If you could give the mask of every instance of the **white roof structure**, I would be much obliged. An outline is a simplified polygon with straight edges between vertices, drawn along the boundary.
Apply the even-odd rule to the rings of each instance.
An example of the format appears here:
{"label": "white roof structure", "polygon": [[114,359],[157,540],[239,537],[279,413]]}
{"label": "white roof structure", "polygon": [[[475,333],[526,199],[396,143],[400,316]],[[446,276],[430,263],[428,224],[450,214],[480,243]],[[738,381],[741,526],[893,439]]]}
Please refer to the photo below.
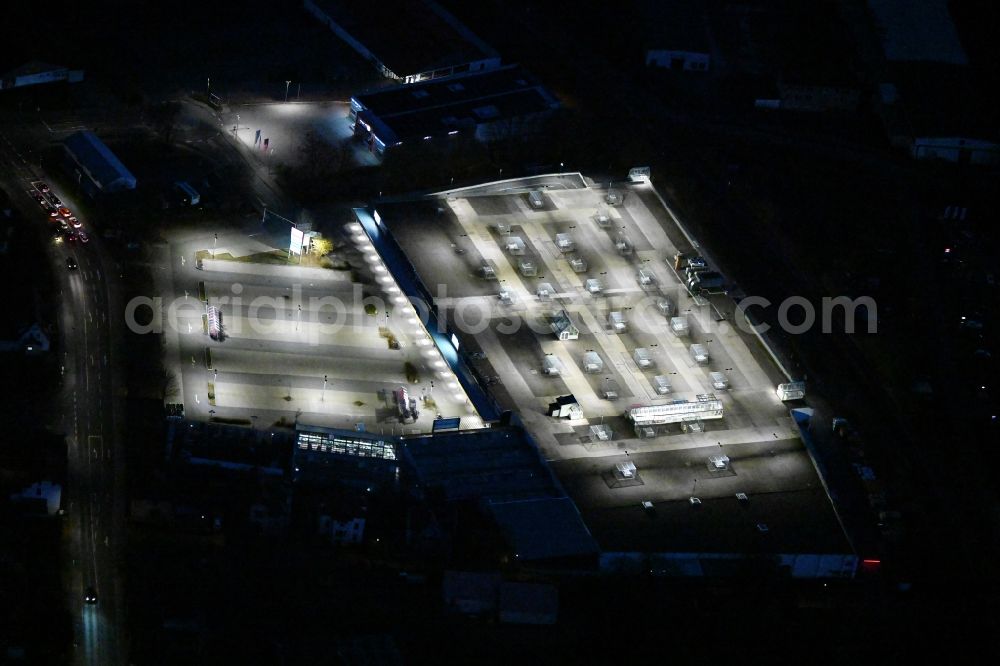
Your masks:
{"label": "white roof structure", "polygon": [[699,396],[693,401],[678,401],[666,404],[631,408],[624,415],[637,426],[666,424],[696,420],[719,419],[723,418],[723,403],[712,394],[704,394]]}

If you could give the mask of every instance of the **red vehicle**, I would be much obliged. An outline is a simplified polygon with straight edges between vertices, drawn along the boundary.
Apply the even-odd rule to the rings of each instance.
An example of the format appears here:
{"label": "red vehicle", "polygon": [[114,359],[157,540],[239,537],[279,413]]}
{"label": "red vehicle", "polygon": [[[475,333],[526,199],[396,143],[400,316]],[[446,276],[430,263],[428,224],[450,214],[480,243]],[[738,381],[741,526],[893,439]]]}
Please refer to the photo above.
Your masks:
{"label": "red vehicle", "polygon": [[58,208],[58,212],[64,217],[68,217],[67,218],[72,216],[72,211],[68,208],[64,206],[62,206]]}

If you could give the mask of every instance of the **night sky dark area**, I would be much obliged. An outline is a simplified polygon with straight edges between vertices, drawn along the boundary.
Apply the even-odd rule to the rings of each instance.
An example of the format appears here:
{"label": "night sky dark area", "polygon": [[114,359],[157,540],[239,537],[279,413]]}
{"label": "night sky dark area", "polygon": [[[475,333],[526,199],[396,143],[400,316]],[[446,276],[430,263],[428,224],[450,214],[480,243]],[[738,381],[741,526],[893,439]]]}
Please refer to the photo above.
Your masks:
{"label": "night sky dark area", "polygon": [[[624,662],[684,664],[707,661],[892,664],[912,661],[998,663],[1000,508],[997,356],[1000,182],[998,168],[918,162],[891,146],[871,100],[876,90],[836,13],[836,0],[746,0],[817,28],[816,40],[793,40],[804,67],[830,68],[862,92],[856,112],[772,115],[752,109],[755,89],[769,75],[734,74],[710,85],[643,68],[638,15],[630,1],[438,0],[510,62],[519,62],[551,90],[563,106],[538,139],[476,150],[466,160],[431,152],[386,161],[384,168],[352,171],[315,200],[343,210],[384,190],[389,194],[444,187],[430,160],[448,160],[464,183],[531,173],[565,162],[576,171],[624,176],[628,167],[646,163],[696,235],[740,281],[742,290],[778,301],[792,294],[875,293],[885,320],[878,336],[787,336],[781,341],[793,362],[862,433],[865,463],[877,468],[906,519],[906,530],[880,551],[881,572],[849,581],[803,581],[750,567],[733,578],[698,580],[637,575],[601,576],[576,570],[571,576],[504,565],[510,579],[552,582],[559,590],[559,621],[553,626],[510,625],[448,612],[440,598],[445,568],[496,569],[499,538],[473,506],[449,509],[447,526],[461,526],[447,562],[425,561],[420,577],[401,576],[402,565],[387,545],[335,550],[309,532],[318,495],[297,497],[289,534],[271,539],[243,528],[221,537],[197,529],[130,528],[119,568],[124,572],[129,658],[134,664],[259,663],[567,664]],[[144,114],[206,86],[236,100],[279,101],[290,78],[308,100],[342,99],[377,82],[377,75],[293,0],[98,2],[4,3],[0,11],[0,73],[35,60],[86,70],[87,93],[18,92],[18,104],[50,105],[68,113],[96,102]],[[0,664],[7,646],[29,646],[31,658],[9,663],[71,663],[74,618],[64,602],[68,567],[58,527],[21,520],[4,506],[0,524],[10,563],[0,557]],[[57,363],[0,359],[0,415],[16,429],[1,436],[0,466],[34,471],[65,466],[59,436],[43,428],[46,397],[59,390]],[[948,4],[969,59],[972,85],[948,101],[956,116],[987,123],[996,142],[1000,119],[994,99],[1000,74],[1000,3],[954,0]],[[161,401],[129,397],[128,440],[157,443],[129,459],[129,491],[136,495],[167,485],[159,447],[164,438]],[[246,478],[230,487],[209,474],[179,480],[174,491],[249,503],[260,488]],[[155,341],[127,339],[130,388],[160,376]],[[397,497],[377,496],[368,505],[384,535],[403,533],[409,518]],[[129,265],[128,287],[138,293],[151,283],[150,264],[117,250]],[[952,204],[969,207],[970,224],[958,230],[939,219]],[[30,279],[46,304],[58,297],[51,275]],[[708,16],[725,18],[734,2],[705,0]],[[972,314],[986,323],[972,335],[956,323]],[[944,265],[943,247],[960,248],[964,264]],[[5,102],[0,90],[0,117],[23,117],[23,109]],[[29,257],[45,251],[39,239],[23,233]],[[394,20],[371,0],[371,21]],[[23,256],[14,262],[9,276],[33,269]],[[863,0],[839,0],[844,6],[864,8]],[[32,445],[17,448],[16,431]]]}

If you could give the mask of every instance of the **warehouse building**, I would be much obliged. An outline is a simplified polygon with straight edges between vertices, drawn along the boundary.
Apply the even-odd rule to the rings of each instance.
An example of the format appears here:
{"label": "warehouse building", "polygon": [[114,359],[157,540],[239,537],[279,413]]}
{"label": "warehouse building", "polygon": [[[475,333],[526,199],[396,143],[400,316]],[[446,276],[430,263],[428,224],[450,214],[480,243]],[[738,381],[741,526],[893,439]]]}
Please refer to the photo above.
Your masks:
{"label": "warehouse building", "polygon": [[381,154],[388,148],[407,142],[470,134],[480,141],[491,141],[518,133],[528,133],[542,119],[559,106],[557,101],[542,85],[519,66],[513,65],[487,71],[381,90],[352,97],[350,115],[356,135],[366,141],[372,151]]}
{"label": "warehouse building", "polygon": [[304,0],[304,7],[356,51],[374,64],[384,76],[405,83],[414,83],[456,74],[483,71],[500,66],[500,58],[497,53],[442,7],[432,0],[387,0],[374,4],[360,0]]}
{"label": "warehouse building", "polygon": [[84,70],[71,70],[66,67],[37,61],[33,61],[9,70],[3,69],[3,74],[0,74],[0,90],[5,90],[49,83],[62,82],[76,83],[82,81],[84,77]]}
{"label": "warehouse building", "polygon": [[647,0],[638,4],[644,32],[645,64],[678,71],[706,71],[710,68],[711,50],[707,34],[705,21],[700,4],[690,0],[670,0],[666,2],[654,2]]}
{"label": "warehouse building", "polygon": [[101,193],[112,193],[127,190],[135,190],[137,182],[134,176],[113,153],[92,131],[79,131],[66,138],[63,145],[71,172],[85,191],[92,196]]}

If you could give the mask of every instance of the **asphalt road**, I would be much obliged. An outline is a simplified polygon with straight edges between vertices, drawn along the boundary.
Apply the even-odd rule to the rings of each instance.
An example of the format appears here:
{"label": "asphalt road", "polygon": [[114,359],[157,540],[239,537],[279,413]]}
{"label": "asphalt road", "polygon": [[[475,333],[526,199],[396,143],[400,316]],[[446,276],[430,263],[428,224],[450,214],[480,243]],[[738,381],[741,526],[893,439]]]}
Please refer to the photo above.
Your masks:
{"label": "asphalt road", "polygon": [[[95,233],[88,244],[47,242],[48,258],[56,274],[60,297],[57,303],[61,345],[63,379],[63,393],[53,401],[60,408],[53,425],[63,424],[68,446],[67,486],[62,505],[69,523],[69,549],[72,560],[68,607],[74,616],[73,662],[99,665],[123,663],[125,651],[123,612],[124,590],[118,566],[124,531],[124,498],[122,441],[117,428],[121,423],[121,405],[116,403],[112,351],[121,332],[111,330],[113,321],[108,267],[116,271]],[[27,147],[43,148],[35,143],[36,129],[18,125],[0,127],[0,161],[3,177],[29,224],[44,225],[43,236],[50,239],[55,228],[37,205],[26,193],[32,179],[45,179],[37,164],[33,164]],[[84,604],[84,591],[92,586],[98,595],[98,604]],[[58,196],[73,210],[74,202],[70,192],[58,191]],[[65,262],[69,256],[75,257],[79,268],[69,270]]]}

